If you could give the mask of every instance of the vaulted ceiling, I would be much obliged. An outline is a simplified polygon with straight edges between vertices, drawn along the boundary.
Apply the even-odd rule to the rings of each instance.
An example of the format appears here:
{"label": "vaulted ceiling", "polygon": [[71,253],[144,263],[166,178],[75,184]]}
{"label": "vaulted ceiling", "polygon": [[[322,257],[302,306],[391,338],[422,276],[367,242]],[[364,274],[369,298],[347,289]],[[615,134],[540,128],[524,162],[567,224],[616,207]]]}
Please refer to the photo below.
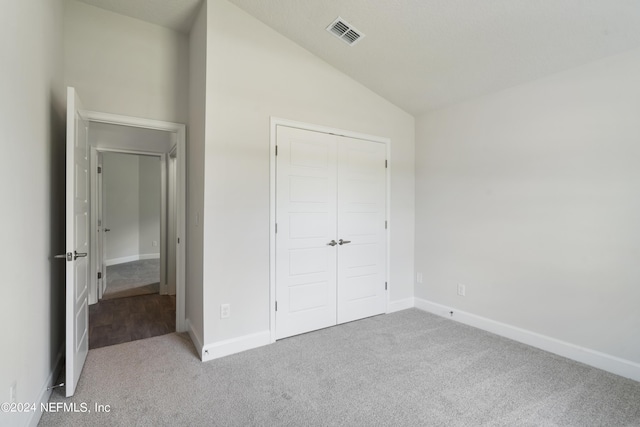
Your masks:
{"label": "vaulted ceiling", "polygon": [[111,11],[120,14],[145,21],[184,33],[189,33],[192,25],[199,10],[203,0],[79,0],[79,1]]}
{"label": "vaulted ceiling", "polygon": [[[636,0],[347,0],[228,0],[264,23],[408,112],[417,115],[430,110],[536,79],[621,52],[640,47],[640,2]],[[86,3],[186,32],[198,7],[199,0],[82,0]],[[356,44],[350,47],[324,29],[339,16],[366,35]]]}

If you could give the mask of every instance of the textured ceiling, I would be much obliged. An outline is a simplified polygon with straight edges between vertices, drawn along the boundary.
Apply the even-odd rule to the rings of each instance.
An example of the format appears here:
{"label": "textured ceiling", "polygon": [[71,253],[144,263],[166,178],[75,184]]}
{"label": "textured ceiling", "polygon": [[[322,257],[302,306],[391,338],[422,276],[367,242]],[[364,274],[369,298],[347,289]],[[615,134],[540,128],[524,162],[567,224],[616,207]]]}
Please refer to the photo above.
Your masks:
{"label": "textured ceiling", "polygon": [[[229,0],[239,7],[408,112],[415,114],[525,82],[630,49],[640,47],[640,1],[636,0],[283,0],[274,1],[254,0]],[[349,47],[324,30],[338,15],[367,35],[357,45]]]}
{"label": "textured ceiling", "polygon": [[175,30],[184,33],[189,33],[191,27],[201,4],[203,0],[79,0],[79,1],[114,12],[142,20]]}
{"label": "textured ceiling", "polygon": [[[526,82],[620,52],[640,47],[640,0],[229,0],[245,11],[411,114],[419,114],[429,110]],[[187,33],[201,0],[81,0],[87,3]],[[367,36],[352,47],[343,43],[325,30],[339,15]]]}

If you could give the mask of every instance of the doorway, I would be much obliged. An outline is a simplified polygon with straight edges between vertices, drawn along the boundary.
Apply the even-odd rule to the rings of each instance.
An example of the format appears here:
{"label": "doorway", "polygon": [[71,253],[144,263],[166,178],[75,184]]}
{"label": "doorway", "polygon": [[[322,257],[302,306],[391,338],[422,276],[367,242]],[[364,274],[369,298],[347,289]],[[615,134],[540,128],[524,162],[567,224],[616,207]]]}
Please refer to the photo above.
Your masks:
{"label": "doorway", "polygon": [[90,214],[92,251],[89,300],[89,348],[95,348],[184,330],[184,242],[180,238],[184,233],[184,125],[89,112],[89,143],[91,147],[92,209]]}
{"label": "doorway", "polygon": [[98,259],[97,265],[106,265],[106,274],[102,281],[103,289],[101,300],[112,299],[151,294],[160,294],[160,286],[161,258],[170,264],[176,262],[169,257],[161,244],[161,212],[163,208],[160,201],[162,188],[161,175],[161,156],[98,151],[99,161],[99,175],[102,179],[98,186],[98,196],[101,200],[97,213],[100,225],[97,230],[97,246],[103,248],[104,259]]}
{"label": "doorway", "polygon": [[168,247],[174,246],[161,225],[162,212],[176,209],[165,205],[169,197],[160,197],[168,192],[168,186],[161,172],[166,167],[165,154],[140,154],[123,151],[106,151],[102,148],[96,150],[98,169],[94,177],[97,181],[97,210],[98,226],[94,236],[97,240],[96,265],[98,271],[97,284],[100,288],[97,302],[89,306],[89,349],[101,347],[175,332],[175,285],[173,292],[169,292],[168,281],[175,283],[175,267],[173,278],[161,273],[162,267],[175,264],[175,257],[168,256]]}

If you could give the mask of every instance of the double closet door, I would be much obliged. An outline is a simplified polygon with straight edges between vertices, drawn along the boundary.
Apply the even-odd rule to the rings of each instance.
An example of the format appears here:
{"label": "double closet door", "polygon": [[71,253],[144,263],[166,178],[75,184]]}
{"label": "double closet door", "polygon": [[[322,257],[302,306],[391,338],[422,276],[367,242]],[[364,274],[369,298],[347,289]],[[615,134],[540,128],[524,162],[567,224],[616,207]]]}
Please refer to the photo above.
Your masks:
{"label": "double closet door", "polygon": [[276,185],[276,339],[283,338],[383,313],[386,309],[386,146],[380,143],[278,125],[277,130]]}

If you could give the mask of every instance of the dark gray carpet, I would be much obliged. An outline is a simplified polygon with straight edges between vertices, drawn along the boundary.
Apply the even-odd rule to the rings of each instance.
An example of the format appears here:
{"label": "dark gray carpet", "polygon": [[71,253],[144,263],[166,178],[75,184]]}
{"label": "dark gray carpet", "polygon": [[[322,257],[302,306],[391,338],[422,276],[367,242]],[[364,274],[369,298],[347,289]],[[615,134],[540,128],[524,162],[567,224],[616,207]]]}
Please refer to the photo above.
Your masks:
{"label": "dark gray carpet", "polygon": [[172,334],[90,351],[75,397],[69,400],[62,397],[63,391],[55,391],[50,401],[111,405],[111,413],[44,413],[41,426],[255,426],[640,426],[640,383],[593,368],[415,309],[375,317],[283,340],[268,346],[204,363],[200,362],[188,338],[183,334]]}
{"label": "dark gray carpet", "polygon": [[160,259],[150,259],[118,264],[107,267],[107,286],[103,295],[103,298],[107,299],[126,296],[141,295],[151,293],[158,292],[160,277]]}

